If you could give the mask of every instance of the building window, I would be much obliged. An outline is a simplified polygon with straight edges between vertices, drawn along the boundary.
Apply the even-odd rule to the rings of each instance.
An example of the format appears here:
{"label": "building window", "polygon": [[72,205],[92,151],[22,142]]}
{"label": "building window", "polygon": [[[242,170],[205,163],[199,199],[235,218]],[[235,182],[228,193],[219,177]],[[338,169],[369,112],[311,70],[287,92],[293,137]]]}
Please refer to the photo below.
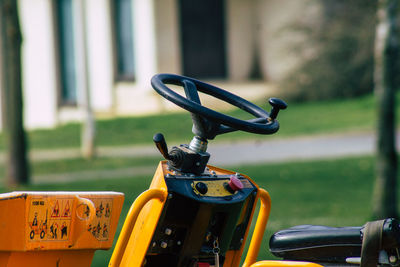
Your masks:
{"label": "building window", "polygon": [[74,45],[73,16],[73,0],[59,0],[54,2],[55,4],[55,19],[58,36],[58,49],[60,73],[60,104],[65,105],[75,105],[77,102],[76,73],[76,67]]}
{"label": "building window", "polygon": [[117,80],[134,80],[135,69],[134,58],[133,25],[132,2],[131,0],[113,0],[112,3],[112,7],[114,23],[113,28],[114,38],[115,60],[115,75]]}

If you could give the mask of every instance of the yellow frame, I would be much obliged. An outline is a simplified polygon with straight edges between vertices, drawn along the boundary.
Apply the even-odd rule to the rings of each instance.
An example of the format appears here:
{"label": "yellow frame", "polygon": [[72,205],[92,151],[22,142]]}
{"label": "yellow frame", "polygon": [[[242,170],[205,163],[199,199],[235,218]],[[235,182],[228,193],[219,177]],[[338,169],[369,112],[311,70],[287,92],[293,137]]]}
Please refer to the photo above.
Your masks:
{"label": "yellow frame", "polygon": [[141,194],[134,202],[129,211],[124,224],[117,242],[109,264],[109,266],[120,266],[122,260],[128,244],[129,240],[131,236],[131,233],[135,225],[140,212],[147,203],[151,200],[156,199],[160,201],[161,203],[165,201],[167,195],[167,191],[163,189],[149,189]]}

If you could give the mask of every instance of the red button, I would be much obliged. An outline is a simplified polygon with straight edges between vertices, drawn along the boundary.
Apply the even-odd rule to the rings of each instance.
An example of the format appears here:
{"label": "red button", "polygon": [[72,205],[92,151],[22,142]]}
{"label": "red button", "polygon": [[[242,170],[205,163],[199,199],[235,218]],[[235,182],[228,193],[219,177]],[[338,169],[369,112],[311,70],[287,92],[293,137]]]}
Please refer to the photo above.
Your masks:
{"label": "red button", "polygon": [[243,184],[240,180],[240,179],[235,176],[230,176],[230,180],[228,184],[230,188],[234,191],[237,191],[243,189]]}

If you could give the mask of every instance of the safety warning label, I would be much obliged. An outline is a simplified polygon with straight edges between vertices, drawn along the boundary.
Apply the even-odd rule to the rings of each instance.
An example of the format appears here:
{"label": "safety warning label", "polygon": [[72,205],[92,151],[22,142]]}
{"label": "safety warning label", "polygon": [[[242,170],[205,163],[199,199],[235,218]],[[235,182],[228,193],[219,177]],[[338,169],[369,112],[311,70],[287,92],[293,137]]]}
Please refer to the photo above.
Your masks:
{"label": "safety warning label", "polygon": [[28,218],[28,223],[29,229],[28,233],[30,241],[63,241],[68,240],[71,223],[71,207],[73,202],[73,198],[63,198],[51,199],[43,197],[44,198],[32,198]]}
{"label": "safety warning label", "polygon": [[103,199],[94,199],[92,200],[95,206],[96,210],[96,215],[95,219],[92,224],[89,225],[88,230],[97,240],[103,241],[107,241],[109,237],[109,231],[111,219],[112,209],[112,199],[107,199],[101,198]]}

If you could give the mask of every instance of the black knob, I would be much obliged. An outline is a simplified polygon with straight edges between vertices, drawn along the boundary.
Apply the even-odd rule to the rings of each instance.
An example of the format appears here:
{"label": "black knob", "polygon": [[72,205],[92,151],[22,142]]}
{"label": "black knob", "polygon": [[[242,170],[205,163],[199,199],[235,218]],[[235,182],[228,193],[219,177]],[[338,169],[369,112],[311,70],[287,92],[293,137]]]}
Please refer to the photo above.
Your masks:
{"label": "black knob", "polygon": [[281,109],[285,109],[287,108],[287,104],[282,100],[277,98],[270,98],[269,101],[269,103],[272,107],[270,114],[270,118],[273,120],[275,120],[278,114]]}
{"label": "black knob", "polygon": [[158,133],[153,136],[153,141],[154,141],[157,148],[165,159],[169,160],[170,158],[168,151],[168,148],[164,137],[163,134],[159,133]]}
{"label": "black knob", "polygon": [[206,184],[202,182],[197,182],[199,183],[196,183],[195,187],[199,193],[204,195],[205,194],[208,192],[208,188]]}

